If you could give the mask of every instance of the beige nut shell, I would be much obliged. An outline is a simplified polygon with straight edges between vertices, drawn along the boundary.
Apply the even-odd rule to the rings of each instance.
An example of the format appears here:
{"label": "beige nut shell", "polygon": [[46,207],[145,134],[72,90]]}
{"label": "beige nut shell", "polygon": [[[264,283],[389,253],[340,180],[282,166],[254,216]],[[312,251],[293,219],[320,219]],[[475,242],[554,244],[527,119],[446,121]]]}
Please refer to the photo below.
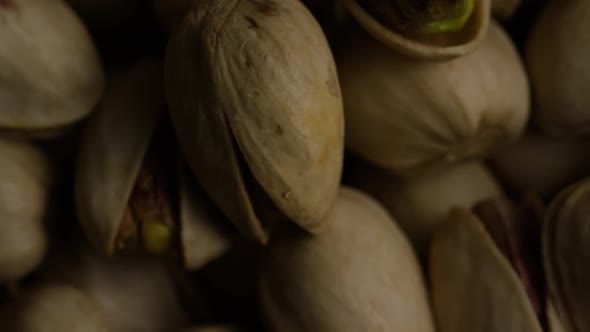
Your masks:
{"label": "beige nut shell", "polygon": [[434,330],[424,282],[419,264],[409,242],[390,216],[378,203],[359,191],[343,188],[339,193],[330,227],[322,235],[312,236],[293,229],[289,232],[279,233],[272,239],[262,268],[260,282],[260,298],[262,311],[272,330],[285,332],[306,331],[340,332],[381,331],[430,332]]}
{"label": "beige nut shell", "polygon": [[34,269],[40,264],[48,249],[48,236],[45,223],[48,215],[52,177],[51,165],[47,157],[36,147],[28,143],[23,142],[0,139],[0,209],[0,283],[16,280],[23,277]]}
{"label": "beige nut shell", "polygon": [[82,23],[63,0],[11,0],[2,2],[0,6],[0,46],[0,115],[0,131],[14,132],[24,136],[29,136],[49,131],[58,131],[88,116],[98,102],[103,90],[103,74],[98,53],[89,34]]}
{"label": "beige nut shell", "polygon": [[353,39],[336,55],[343,93],[347,128],[346,143],[352,152],[374,163],[402,175],[415,174],[428,169],[440,167],[465,159],[485,157],[497,146],[520,136],[527,122],[529,113],[529,88],[525,71],[515,48],[502,28],[494,22],[480,47],[468,55],[446,62],[425,62],[408,59],[397,54],[364,35],[360,35]]}

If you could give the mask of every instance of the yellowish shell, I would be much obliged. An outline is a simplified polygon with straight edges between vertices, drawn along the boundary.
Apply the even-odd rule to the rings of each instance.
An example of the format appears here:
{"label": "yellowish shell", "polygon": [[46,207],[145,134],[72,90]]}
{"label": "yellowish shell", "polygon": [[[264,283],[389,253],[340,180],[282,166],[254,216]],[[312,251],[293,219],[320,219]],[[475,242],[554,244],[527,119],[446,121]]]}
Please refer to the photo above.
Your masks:
{"label": "yellowish shell", "polygon": [[426,290],[418,261],[408,241],[392,219],[380,205],[360,192],[345,188],[340,190],[332,218],[331,226],[321,235],[313,236],[292,228],[276,234],[270,242],[267,255],[262,265],[260,284],[260,299],[263,312],[271,330],[284,332],[307,331],[338,332],[380,331],[429,332],[434,331]]}

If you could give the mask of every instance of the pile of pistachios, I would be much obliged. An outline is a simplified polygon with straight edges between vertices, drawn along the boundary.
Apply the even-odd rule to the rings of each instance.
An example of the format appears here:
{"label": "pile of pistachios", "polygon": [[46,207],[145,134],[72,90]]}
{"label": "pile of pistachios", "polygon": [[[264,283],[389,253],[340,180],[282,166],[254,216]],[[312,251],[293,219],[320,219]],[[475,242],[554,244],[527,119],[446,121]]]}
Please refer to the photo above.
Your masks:
{"label": "pile of pistachios", "polygon": [[0,332],[590,332],[590,0],[0,0]]}

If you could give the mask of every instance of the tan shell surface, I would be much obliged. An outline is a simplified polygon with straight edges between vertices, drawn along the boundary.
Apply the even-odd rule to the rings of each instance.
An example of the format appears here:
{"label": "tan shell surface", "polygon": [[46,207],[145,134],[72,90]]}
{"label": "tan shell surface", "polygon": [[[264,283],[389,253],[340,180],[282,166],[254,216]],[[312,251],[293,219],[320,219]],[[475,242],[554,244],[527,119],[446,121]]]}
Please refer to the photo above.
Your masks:
{"label": "tan shell surface", "polygon": [[526,51],[526,59],[530,74],[536,106],[533,115],[536,124],[544,131],[551,134],[569,135],[590,133],[590,65],[590,18],[590,2],[583,0],[572,0],[568,1],[549,1],[547,6],[532,30]]}
{"label": "tan shell surface", "polygon": [[430,261],[430,274],[431,296],[438,329],[441,332],[541,332],[542,330],[524,288],[512,267],[486,232],[478,219],[466,210],[457,208],[450,213],[446,222],[435,235],[432,243]]}
{"label": "tan shell surface", "polygon": [[448,214],[449,209],[455,206],[469,209],[476,203],[483,200],[504,196],[502,188],[486,166],[479,162],[467,162],[426,173],[422,176],[413,178],[400,178],[388,171],[364,163],[354,170],[354,184],[369,193],[383,204],[398,222],[400,226],[406,233],[421,257],[427,257],[431,239],[438,226],[442,223]]}
{"label": "tan shell surface", "polygon": [[0,131],[9,131],[27,134],[67,126],[88,116],[93,110],[103,91],[103,74],[99,57],[88,32],[70,8],[61,0],[11,0],[0,6],[0,45],[0,122]]}
{"label": "tan shell surface", "polygon": [[556,310],[567,331],[590,331],[590,318],[587,313],[590,306],[590,287],[588,283],[590,276],[590,251],[588,247],[590,218],[590,180],[586,179],[568,188],[558,195],[551,204],[545,218],[544,240],[543,240],[548,288],[555,300]]}
{"label": "tan shell surface", "polygon": [[461,32],[450,39],[446,45],[438,45],[432,44],[408,37],[384,25],[369,13],[366,10],[359,2],[359,0],[342,0],[350,13],[360,25],[365,30],[375,39],[376,39],[385,46],[405,56],[420,60],[445,60],[465,55],[480,46],[484,39],[490,23],[490,0],[474,0],[474,11],[471,17]]}
{"label": "tan shell surface", "polygon": [[155,332],[179,330],[189,324],[189,319],[172,278],[169,272],[162,262],[153,257],[138,255],[120,255],[110,258],[103,257],[94,252],[90,247],[78,246],[73,250],[59,257],[49,267],[45,274],[45,279],[67,283],[84,292],[96,305],[103,315],[109,327],[109,332]]}
{"label": "tan shell surface", "polygon": [[590,169],[590,156],[588,152],[590,148],[590,139],[561,138],[545,136],[535,133],[528,133],[513,144],[501,148],[492,155],[491,164],[501,180],[511,189],[519,193],[535,192],[547,197],[552,197],[567,186],[587,175]]}
{"label": "tan shell surface", "polygon": [[241,167],[247,167],[273,203],[291,220],[310,231],[316,231],[324,226],[335,197],[340,179],[343,154],[343,122],[342,105],[336,70],[330,50],[318,24],[300,2],[295,0],[276,1],[272,0],[209,0],[197,2],[175,32],[168,49],[166,64],[166,88],[172,116],[183,149],[197,178],[216,203],[245,234],[262,242],[267,240],[268,232],[255,213]]}
{"label": "tan shell surface", "polygon": [[156,60],[142,60],[121,74],[113,78],[104,99],[96,113],[89,121],[80,145],[75,181],[76,191],[76,205],[79,221],[89,240],[104,253],[112,254],[115,248],[115,239],[123,213],[148,147],[164,106],[161,65]]}
{"label": "tan shell surface", "polygon": [[75,288],[62,284],[46,284],[27,291],[18,299],[10,312],[12,315],[5,317],[2,330],[8,326],[8,331],[23,332],[97,332],[111,332],[98,308],[87,296]]}
{"label": "tan shell surface", "polygon": [[417,259],[408,241],[384,208],[361,192],[345,188],[340,190],[332,217],[333,221],[322,235],[312,236],[297,230],[277,234],[271,241],[261,272],[260,287],[261,308],[271,330],[284,332],[299,331],[345,332],[372,331],[434,331],[425,285]]}
{"label": "tan shell surface", "polygon": [[0,139],[0,212],[0,283],[19,279],[29,273],[40,264],[47,251],[48,243],[48,236],[45,223],[47,216],[52,178],[51,165],[46,156],[35,146],[23,142]]}
{"label": "tan shell surface", "polygon": [[344,99],[347,128],[346,142],[351,151],[372,162],[401,174],[415,173],[425,169],[440,167],[460,160],[487,156],[497,145],[516,139],[523,131],[529,115],[529,88],[524,69],[517,53],[506,33],[496,24],[492,24],[485,41],[472,53],[450,61],[437,63],[412,60],[403,57],[365,36],[356,37],[338,54],[337,59]]}
{"label": "tan shell surface", "polygon": [[227,230],[222,227],[226,220],[191,177],[187,168],[184,164],[179,168],[180,210],[181,234],[180,234],[182,253],[185,268],[192,270],[198,269],[227,252],[232,247],[232,240]]}

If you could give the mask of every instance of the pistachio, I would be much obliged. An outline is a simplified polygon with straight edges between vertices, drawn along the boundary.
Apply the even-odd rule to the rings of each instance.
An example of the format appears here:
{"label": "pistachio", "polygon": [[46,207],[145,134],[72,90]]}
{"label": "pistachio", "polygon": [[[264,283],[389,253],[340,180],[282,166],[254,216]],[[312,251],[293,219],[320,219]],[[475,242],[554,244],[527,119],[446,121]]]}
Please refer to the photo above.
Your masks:
{"label": "pistachio", "polygon": [[107,326],[104,318],[94,303],[84,294],[75,288],[62,284],[45,284],[25,292],[11,307],[2,320],[3,330],[19,332],[77,332],[81,331],[88,332],[112,332]]}
{"label": "pistachio", "polygon": [[246,235],[262,243],[267,241],[273,224],[279,220],[289,219],[311,232],[318,232],[325,228],[340,179],[343,154],[343,117],[339,84],[331,52],[319,26],[307,9],[297,0],[205,0],[195,2],[172,36],[166,55],[166,89],[172,117],[180,143],[196,177],[223,212]]}
{"label": "pistachio", "polygon": [[561,192],[552,202],[546,215],[543,243],[544,247],[545,262],[549,292],[554,296],[556,304],[556,310],[566,331],[586,331],[590,329],[590,320],[588,313],[590,294],[587,281],[590,277],[588,239],[588,226],[590,222],[588,210],[590,195],[590,180],[586,179]]}
{"label": "pistachio", "polygon": [[59,282],[74,286],[85,294],[96,306],[108,324],[110,332],[153,332],[177,330],[187,325],[189,318],[170,274],[162,263],[155,258],[136,254],[122,254],[112,258],[106,258],[99,255],[86,246],[77,244],[73,249],[63,253],[53,261],[44,272],[43,278],[52,282]]}
{"label": "pistachio", "polygon": [[368,33],[387,47],[405,55],[417,59],[440,60],[462,56],[474,50],[483,40],[488,29],[490,18],[490,0],[392,0],[388,1],[372,0],[345,0],[344,3],[351,14]]}
{"label": "pistachio", "polygon": [[88,32],[73,12],[62,0],[49,1],[37,0],[33,1],[11,0],[0,2],[0,45],[0,123],[0,131],[14,133],[20,136],[39,136],[56,135],[90,114],[101,96],[103,87],[103,75],[99,58]]}
{"label": "pistachio", "polygon": [[487,156],[497,145],[517,139],[524,129],[529,113],[529,92],[526,74],[516,51],[507,35],[497,24],[492,24],[485,40],[477,50],[465,56],[446,62],[426,62],[409,59],[397,54],[364,35],[359,35],[337,54],[337,59],[343,92],[347,127],[346,143],[352,152],[376,164],[402,175],[415,174],[430,168],[442,167],[462,160]]}
{"label": "pistachio", "polygon": [[590,140],[585,139],[563,138],[550,137],[530,132],[514,143],[499,149],[492,157],[491,163],[495,172],[503,183],[513,191],[518,193],[535,192],[547,198],[552,197],[564,188],[587,175],[590,168],[590,156],[586,153],[590,145]]}
{"label": "pistachio", "polygon": [[439,170],[429,172],[419,177],[406,179],[397,177],[389,171],[378,168],[366,163],[358,162],[351,171],[352,183],[370,194],[382,203],[395,218],[406,233],[421,257],[427,257],[431,237],[440,223],[445,219],[450,208],[454,206],[469,208],[474,204],[479,201],[503,196],[502,189],[493,176],[485,166],[478,162],[467,162]]}
{"label": "pistachio", "polygon": [[143,60],[113,79],[112,83],[96,115],[90,120],[80,147],[76,176],[76,198],[79,220],[90,241],[105,254],[111,255],[117,250],[139,246],[149,252],[160,254],[176,250],[178,245],[186,267],[193,269],[200,267],[224,252],[230,246],[224,230],[217,225],[222,218],[209,210],[205,197],[199,194],[197,189],[181,168],[177,169],[177,157],[174,151],[173,135],[166,130],[165,121],[161,121],[164,104],[160,63],[152,60]]}
{"label": "pistachio", "polygon": [[272,331],[340,331],[434,331],[425,287],[417,259],[408,241],[385,210],[373,200],[359,192],[346,188],[340,190],[332,218],[331,226],[322,235],[314,236],[291,229],[272,237],[261,272],[260,287],[261,308]]}
{"label": "pistachio", "polygon": [[590,88],[590,40],[587,32],[590,28],[590,2],[583,0],[572,0],[570,1],[548,1],[546,7],[538,19],[532,31],[526,50],[526,59],[530,74],[536,106],[533,118],[540,129],[549,134],[570,135],[586,134],[590,133],[590,96],[587,92]]}
{"label": "pistachio", "polygon": [[0,139],[0,178],[0,230],[0,241],[1,245],[0,254],[0,283],[18,280],[34,270],[41,262],[47,251],[48,239],[45,223],[48,214],[52,174],[50,163],[46,156],[35,146],[23,142]]}
{"label": "pistachio", "polygon": [[484,201],[476,205],[473,213],[465,209],[459,208],[452,209],[448,216],[447,222],[443,224],[434,237],[431,249],[430,268],[433,305],[438,325],[439,331],[515,331],[543,331],[547,320],[547,305],[544,290],[544,275],[542,265],[541,245],[542,211],[537,200],[520,207],[505,199]]}

